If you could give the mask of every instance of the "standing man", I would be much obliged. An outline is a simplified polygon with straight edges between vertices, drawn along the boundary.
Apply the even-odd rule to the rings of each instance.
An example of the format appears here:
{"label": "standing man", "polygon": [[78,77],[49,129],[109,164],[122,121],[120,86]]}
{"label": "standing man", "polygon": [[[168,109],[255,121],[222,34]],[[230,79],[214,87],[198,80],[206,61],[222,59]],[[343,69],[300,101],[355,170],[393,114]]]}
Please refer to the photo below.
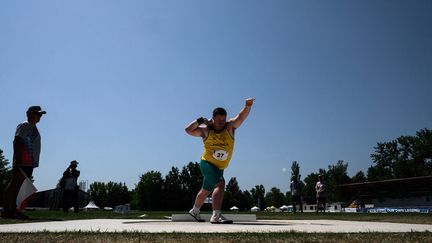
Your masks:
{"label": "standing man", "polygon": [[77,168],[78,163],[76,160],[72,160],[74,161],[71,161],[69,167],[64,171],[62,180],[64,180],[63,197],[63,210],[66,214],[71,206],[74,208],[74,213],[78,213],[79,211],[78,203],[79,193],[79,187],[77,183],[78,178],[80,174],[80,172]]}
{"label": "standing man", "polygon": [[[301,186],[297,177],[297,176],[293,175],[292,180],[290,186],[292,198],[293,208],[293,210],[294,214],[297,210],[297,205],[301,206],[300,207],[300,210],[303,214],[303,208],[301,196]],[[298,177],[300,178],[300,174]]]}
{"label": "standing man", "polygon": [[[210,222],[214,224],[229,224],[234,222],[222,216],[221,209],[224,195],[225,181],[223,175],[224,170],[229,164],[234,148],[234,138],[235,130],[241,126],[241,125],[248,116],[254,101],[253,97],[245,100],[245,106],[236,117],[232,118],[227,121],[227,113],[225,109],[220,107],[215,109],[211,120],[201,117],[190,123],[185,130],[189,135],[203,138],[204,150],[200,163],[200,169],[204,178],[202,188],[198,193],[195,200],[194,206],[188,213],[199,222],[204,222],[200,215],[200,209],[208,195],[212,192],[212,203],[213,213]],[[204,124],[207,126],[200,126]]]}
{"label": "standing man", "polygon": [[11,180],[5,190],[4,195],[4,208],[1,216],[7,218],[28,219],[28,217],[17,210],[16,199],[21,186],[26,177],[32,179],[33,169],[39,166],[39,159],[41,148],[41,137],[37,128],[36,125],[40,120],[43,114],[47,113],[39,106],[30,106],[27,111],[27,121],[20,123],[17,127],[13,143],[14,152],[13,157],[13,164]]}
{"label": "standing man", "polygon": [[315,187],[316,191],[316,198],[317,206],[316,213],[318,213],[321,206],[323,207],[323,213],[325,213],[326,207],[326,186],[324,180],[323,175],[320,174],[318,177],[318,180]]}

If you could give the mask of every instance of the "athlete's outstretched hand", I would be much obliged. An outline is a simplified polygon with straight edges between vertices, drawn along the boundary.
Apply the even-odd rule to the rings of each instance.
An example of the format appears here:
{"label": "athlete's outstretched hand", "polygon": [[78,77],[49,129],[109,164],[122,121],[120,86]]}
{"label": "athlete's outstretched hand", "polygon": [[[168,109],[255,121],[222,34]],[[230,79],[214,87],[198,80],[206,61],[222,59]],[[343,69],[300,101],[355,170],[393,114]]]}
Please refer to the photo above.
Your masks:
{"label": "athlete's outstretched hand", "polygon": [[247,98],[245,101],[245,105],[248,107],[252,106],[254,102],[255,99],[253,98]]}

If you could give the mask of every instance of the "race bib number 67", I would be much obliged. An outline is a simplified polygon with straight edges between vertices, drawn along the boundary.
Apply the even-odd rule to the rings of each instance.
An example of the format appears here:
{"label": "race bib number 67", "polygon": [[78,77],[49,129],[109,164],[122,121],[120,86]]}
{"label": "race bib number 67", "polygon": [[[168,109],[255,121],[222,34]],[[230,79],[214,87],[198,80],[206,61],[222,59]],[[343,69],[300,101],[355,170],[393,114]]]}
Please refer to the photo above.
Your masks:
{"label": "race bib number 67", "polygon": [[213,158],[220,161],[224,161],[228,158],[228,154],[230,154],[226,151],[222,150],[215,150],[213,153]]}

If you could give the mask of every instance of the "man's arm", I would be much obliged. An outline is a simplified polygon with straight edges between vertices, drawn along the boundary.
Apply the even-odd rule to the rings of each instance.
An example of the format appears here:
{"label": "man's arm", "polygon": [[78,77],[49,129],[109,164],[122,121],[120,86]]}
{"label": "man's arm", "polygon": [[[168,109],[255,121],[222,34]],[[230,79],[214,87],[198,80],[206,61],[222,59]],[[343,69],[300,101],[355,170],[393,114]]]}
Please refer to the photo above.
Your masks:
{"label": "man's arm", "polygon": [[29,123],[24,122],[24,123],[19,124],[16,129],[15,135],[13,143],[14,153],[14,158],[13,160],[15,165],[21,165],[23,158],[23,152],[28,146],[27,142],[28,143],[27,139],[29,131]]}
{"label": "man's arm", "polygon": [[67,177],[65,176],[69,175],[70,167],[69,167],[64,171],[63,176],[63,177]]}
{"label": "man's arm", "polygon": [[185,129],[186,133],[192,136],[205,138],[206,134],[206,129],[208,128],[203,128],[199,126],[202,124],[204,124],[208,125],[209,123],[208,119],[204,118],[201,117],[196,120],[191,122]]}
{"label": "man's arm", "polygon": [[240,127],[243,122],[248,116],[252,106],[255,99],[251,98],[249,98],[245,100],[245,106],[236,117],[230,119],[229,121],[232,125],[234,129]]}
{"label": "man's arm", "polygon": [[19,165],[22,163],[22,156],[25,145],[25,144],[24,140],[20,137],[19,136],[15,136],[13,143],[14,155],[13,163]]}

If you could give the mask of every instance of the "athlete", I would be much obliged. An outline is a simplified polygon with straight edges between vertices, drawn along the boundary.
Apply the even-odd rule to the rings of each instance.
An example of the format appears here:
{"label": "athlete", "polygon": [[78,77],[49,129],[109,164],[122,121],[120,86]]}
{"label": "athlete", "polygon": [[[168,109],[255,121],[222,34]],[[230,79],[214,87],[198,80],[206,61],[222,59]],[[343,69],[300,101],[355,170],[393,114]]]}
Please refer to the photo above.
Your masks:
{"label": "athlete", "polygon": [[214,224],[229,224],[234,222],[222,216],[221,209],[224,195],[225,181],[223,175],[224,169],[226,169],[230,161],[234,147],[234,138],[235,130],[240,127],[248,116],[254,101],[253,97],[245,100],[245,106],[238,115],[232,118],[227,121],[227,113],[225,109],[219,107],[215,109],[211,120],[201,117],[190,123],[185,130],[189,135],[203,138],[204,150],[200,163],[200,169],[203,176],[203,185],[201,189],[197,194],[193,208],[188,213],[199,222],[204,222],[200,215],[200,210],[206,198],[212,193],[212,203],[213,213],[211,217],[210,222]]}

